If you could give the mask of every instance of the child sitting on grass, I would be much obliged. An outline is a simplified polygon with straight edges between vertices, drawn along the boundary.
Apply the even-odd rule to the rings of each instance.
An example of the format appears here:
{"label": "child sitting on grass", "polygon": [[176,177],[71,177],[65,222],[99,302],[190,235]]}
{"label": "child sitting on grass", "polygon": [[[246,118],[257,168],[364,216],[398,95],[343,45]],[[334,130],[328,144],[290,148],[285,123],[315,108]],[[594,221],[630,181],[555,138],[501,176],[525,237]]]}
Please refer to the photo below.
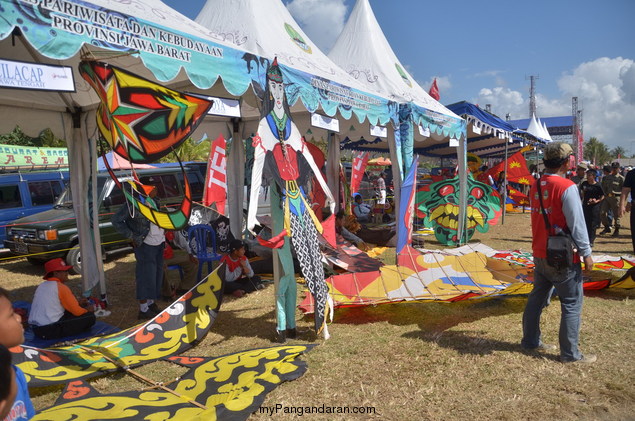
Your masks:
{"label": "child sitting on grass", "polygon": [[24,341],[24,330],[20,316],[14,312],[6,289],[0,288],[0,419],[7,421],[27,420],[34,416],[35,412],[29,396],[26,378],[19,368],[11,365],[11,354],[7,349],[21,345]]}

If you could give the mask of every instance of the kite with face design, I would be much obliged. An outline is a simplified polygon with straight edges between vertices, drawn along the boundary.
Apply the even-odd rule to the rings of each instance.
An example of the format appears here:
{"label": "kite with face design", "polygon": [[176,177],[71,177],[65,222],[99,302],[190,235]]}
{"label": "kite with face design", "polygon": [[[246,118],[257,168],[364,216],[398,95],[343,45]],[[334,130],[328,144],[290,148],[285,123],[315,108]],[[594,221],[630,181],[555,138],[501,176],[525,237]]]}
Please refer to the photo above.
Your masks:
{"label": "kite with face design", "polygon": [[[415,199],[417,216],[423,218],[425,226],[433,226],[435,235],[438,241],[445,245],[459,245],[458,231],[459,213],[459,177],[433,183],[425,186],[418,191]],[[467,182],[468,196],[466,242],[470,239],[476,230],[486,233],[490,225],[495,225],[502,212],[500,195],[490,186],[475,180],[469,174]]]}

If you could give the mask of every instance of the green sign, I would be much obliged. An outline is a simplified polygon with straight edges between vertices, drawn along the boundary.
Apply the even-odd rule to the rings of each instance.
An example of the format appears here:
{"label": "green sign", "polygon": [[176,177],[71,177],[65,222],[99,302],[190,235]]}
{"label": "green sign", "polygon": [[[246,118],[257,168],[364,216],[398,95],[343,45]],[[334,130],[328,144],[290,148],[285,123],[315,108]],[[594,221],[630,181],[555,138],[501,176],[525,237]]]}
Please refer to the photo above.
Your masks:
{"label": "green sign", "polygon": [[0,144],[0,167],[53,166],[68,166],[68,150],[65,148],[53,148],[22,146]]}

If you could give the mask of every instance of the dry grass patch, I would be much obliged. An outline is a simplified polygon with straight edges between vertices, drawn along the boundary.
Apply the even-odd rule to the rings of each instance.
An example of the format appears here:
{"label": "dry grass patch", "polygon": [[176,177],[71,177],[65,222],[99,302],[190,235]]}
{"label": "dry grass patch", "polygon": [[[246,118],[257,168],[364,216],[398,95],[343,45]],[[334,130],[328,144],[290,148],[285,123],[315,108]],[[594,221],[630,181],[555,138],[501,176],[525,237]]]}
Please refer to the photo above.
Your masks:
{"label": "dry grass patch", "polygon": [[[295,343],[320,343],[302,358],[308,363],[308,372],[298,380],[281,385],[266,397],[265,406],[373,406],[377,414],[304,415],[310,419],[463,420],[534,420],[547,419],[570,420],[635,420],[635,327],[634,291],[601,291],[585,296],[581,342],[582,350],[599,354],[597,363],[586,366],[559,363],[556,353],[536,354],[523,352],[519,346],[522,313],[526,301],[524,297],[494,298],[454,303],[404,303],[335,310],[335,323],[330,326],[332,338],[325,343],[311,332],[312,319],[297,315],[303,334]],[[192,356],[219,356],[248,349],[271,346],[275,327],[273,285],[240,299],[227,298],[211,331],[199,345],[184,354]],[[137,309],[133,292],[134,259],[131,254],[107,261],[106,268],[113,313],[106,321],[123,329],[135,323]],[[475,239],[498,249],[531,249],[527,215],[509,215],[504,226],[492,227],[487,234],[476,233]],[[13,290],[15,299],[29,300],[41,278],[41,269],[19,260],[0,262],[0,286]],[[147,387],[129,376],[120,373],[89,381],[101,392],[110,393]],[[137,369],[144,375],[158,381],[170,382],[185,370],[167,362],[157,362]],[[556,344],[560,317],[559,302],[555,299],[543,315],[543,334],[546,341]],[[627,230],[617,239],[600,237],[598,248],[601,253],[626,254],[631,246]],[[41,389],[33,399],[37,410],[53,404],[60,388]],[[275,419],[286,420],[298,419],[296,414],[278,414]],[[258,420],[272,419],[269,415],[255,413],[249,419]],[[72,277],[71,286],[79,292],[79,277]],[[441,248],[430,238],[425,247]],[[393,258],[387,253],[384,260]]]}

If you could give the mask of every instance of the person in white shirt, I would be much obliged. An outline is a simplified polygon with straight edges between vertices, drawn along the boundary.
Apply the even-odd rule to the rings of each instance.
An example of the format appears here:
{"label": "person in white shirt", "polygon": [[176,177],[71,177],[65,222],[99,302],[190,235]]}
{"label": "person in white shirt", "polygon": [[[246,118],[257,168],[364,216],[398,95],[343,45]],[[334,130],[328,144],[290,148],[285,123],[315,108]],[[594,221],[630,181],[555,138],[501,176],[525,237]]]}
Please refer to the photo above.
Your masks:
{"label": "person in white shirt", "polygon": [[[129,239],[132,243],[136,260],[136,297],[141,307],[137,318],[141,320],[154,318],[160,311],[155,301],[161,297],[163,278],[163,253],[165,246],[165,239],[164,230],[150,221],[138,211],[124,204],[112,218],[112,226],[123,236]],[[157,209],[160,208],[156,199],[157,190],[155,186],[144,185],[144,190],[147,195],[146,201]]]}
{"label": "person in white shirt", "polygon": [[361,194],[355,193],[354,197],[353,212],[359,222],[368,222],[370,221],[372,209],[368,204],[364,203]]}

